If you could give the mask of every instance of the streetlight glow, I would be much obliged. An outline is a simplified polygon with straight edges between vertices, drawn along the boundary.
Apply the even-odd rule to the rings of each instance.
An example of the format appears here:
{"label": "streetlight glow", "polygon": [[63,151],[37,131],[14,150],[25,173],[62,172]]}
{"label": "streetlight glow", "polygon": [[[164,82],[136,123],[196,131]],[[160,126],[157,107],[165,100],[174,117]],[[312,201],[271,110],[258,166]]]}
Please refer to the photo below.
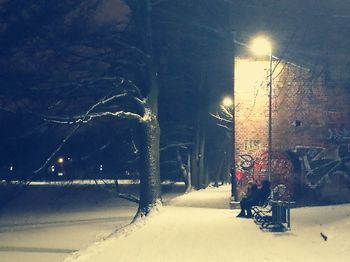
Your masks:
{"label": "streetlight glow", "polygon": [[250,47],[250,48],[255,54],[260,56],[265,55],[270,55],[272,51],[272,47],[270,42],[267,38],[263,37],[260,36],[253,39],[251,44]]}
{"label": "streetlight glow", "polygon": [[64,160],[64,158],[62,157],[58,159],[58,163],[61,164],[63,164]]}
{"label": "streetlight glow", "polygon": [[222,101],[222,105],[225,107],[231,107],[233,104],[232,98],[228,97],[224,97]]}

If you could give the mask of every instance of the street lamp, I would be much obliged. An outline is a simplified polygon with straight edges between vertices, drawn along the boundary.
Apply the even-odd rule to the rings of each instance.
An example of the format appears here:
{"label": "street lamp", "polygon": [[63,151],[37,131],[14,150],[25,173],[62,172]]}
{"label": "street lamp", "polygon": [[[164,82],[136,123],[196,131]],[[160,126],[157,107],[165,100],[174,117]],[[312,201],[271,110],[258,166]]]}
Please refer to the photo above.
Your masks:
{"label": "street lamp", "polygon": [[63,171],[64,158],[62,157],[61,157],[56,161],[59,163],[60,167],[60,169],[57,175],[59,176],[63,176],[64,172]]}
{"label": "street lamp", "polygon": [[225,107],[229,107],[233,106],[233,101],[231,97],[224,97],[222,101],[222,105]]}
{"label": "street lamp", "polygon": [[251,44],[249,46],[252,51],[257,55],[259,56],[270,55],[271,57],[272,50],[270,41],[266,38],[262,36],[260,36],[253,39]]}
{"label": "street lamp", "polygon": [[253,39],[252,44],[251,42],[250,48],[255,54],[261,56],[265,55],[269,56],[269,67],[268,82],[269,102],[268,123],[268,175],[269,181],[271,181],[272,167],[272,73],[273,75],[272,68],[272,47],[270,41],[266,38],[261,36]]}

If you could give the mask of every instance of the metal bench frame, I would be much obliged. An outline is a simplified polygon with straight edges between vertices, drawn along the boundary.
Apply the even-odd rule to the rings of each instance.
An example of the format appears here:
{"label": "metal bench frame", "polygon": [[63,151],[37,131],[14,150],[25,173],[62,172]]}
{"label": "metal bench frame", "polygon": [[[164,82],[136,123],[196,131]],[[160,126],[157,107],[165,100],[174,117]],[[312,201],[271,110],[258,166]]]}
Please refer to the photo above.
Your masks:
{"label": "metal bench frame", "polygon": [[290,207],[295,202],[276,200],[272,200],[270,199],[266,205],[262,207],[256,206],[252,208],[254,214],[255,222],[259,225],[261,229],[272,232],[283,232],[291,230],[291,218]]}

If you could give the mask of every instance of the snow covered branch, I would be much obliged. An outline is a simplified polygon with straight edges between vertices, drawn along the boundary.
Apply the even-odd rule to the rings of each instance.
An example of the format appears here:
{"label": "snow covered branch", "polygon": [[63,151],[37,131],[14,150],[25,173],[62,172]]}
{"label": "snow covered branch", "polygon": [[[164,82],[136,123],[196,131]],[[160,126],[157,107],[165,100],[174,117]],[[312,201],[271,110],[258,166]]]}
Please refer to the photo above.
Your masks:
{"label": "snow covered branch", "polygon": [[105,98],[102,100],[91,106],[89,110],[83,115],[76,116],[68,118],[59,118],[45,117],[44,120],[48,122],[60,124],[69,124],[69,125],[89,122],[94,119],[106,116],[112,116],[127,119],[133,119],[142,122],[142,118],[139,114],[128,112],[123,111],[123,110],[115,112],[107,112],[89,113],[98,107],[117,99],[126,98],[131,98],[142,110],[144,107],[145,101],[139,98],[131,96],[129,93],[124,93]]}
{"label": "snow covered branch", "polygon": [[232,119],[233,115],[231,110],[230,112],[225,106],[221,105],[220,107],[221,111],[225,116],[227,118]]}
{"label": "snow covered branch", "polygon": [[228,123],[232,123],[232,120],[222,117],[218,114],[215,115],[215,114],[210,113],[211,116],[220,121],[222,121]]}
{"label": "snow covered branch", "polygon": [[120,111],[116,111],[118,112],[108,112],[94,113],[87,116],[82,117],[84,118],[79,118],[76,120],[65,121],[57,120],[53,120],[45,119],[46,121],[59,124],[72,124],[87,123],[96,118],[99,118],[107,116],[112,116],[120,118],[133,120],[137,120],[140,122],[142,122],[142,117],[139,115],[135,113]]}
{"label": "snow covered branch", "polygon": [[[52,159],[62,148],[65,143],[71,138],[81,125],[81,124],[86,123],[90,121],[95,118],[100,117],[107,116],[109,115],[126,119],[139,120],[137,121],[141,122],[145,121],[145,116],[147,115],[146,112],[142,118],[139,114],[128,112],[120,111],[116,112],[112,112],[92,113],[91,112],[98,107],[111,101],[118,98],[124,97],[129,94],[120,94],[109,97],[105,97],[98,102],[91,106],[89,110],[82,116],[73,122],[69,121],[61,122],[53,120],[51,122],[59,123],[72,124],[77,124],[62,141],[59,146],[55,149],[43,164],[33,172],[36,173],[40,172]],[[133,98],[141,105],[145,103],[143,100],[137,98]]]}
{"label": "snow covered branch", "polygon": [[231,132],[232,130],[232,129],[222,124],[218,124],[218,126],[223,128],[226,129],[226,130]]}

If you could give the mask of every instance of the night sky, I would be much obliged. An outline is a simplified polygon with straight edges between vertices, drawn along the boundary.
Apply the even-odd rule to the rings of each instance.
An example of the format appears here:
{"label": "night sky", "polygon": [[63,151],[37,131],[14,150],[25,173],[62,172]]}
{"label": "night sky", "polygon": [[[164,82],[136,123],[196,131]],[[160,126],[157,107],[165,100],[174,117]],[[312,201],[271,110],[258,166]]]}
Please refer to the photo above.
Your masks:
{"label": "night sky", "polygon": [[[75,132],[76,124],[61,125],[51,121],[65,121],[86,113],[95,102],[111,94],[120,94],[132,89],[131,84],[124,83],[115,87],[119,77],[129,80],[138,86],[143,94],[147,94],[145,67],[141,51],[144,47],[129,8],[120,0],[109,0],[97,5],[90,1],[63,1],[59,3],[18,1],[0,1],[0,33],[1,39],[0,62],[1,70],[0,117],[2,125],[0,133],[0,168],[5,175],[13,164],[20,177],[30,177],[60,146],[65,138],[69,138],[47,163],[40,176],[45,178],[45,172],[62,156],[72,158],[73,169],[96,170],[103,163],[109,173],[123,175],[127,171],[137,170],[138,129],[135,123],[105,117],[80,126]],[[348,87],[350,58],[348,54],[350,26],[350,1],[306,0],[302,1],[274,0],[223,1],[155,1],[153,8],[153,44],[156,55],[160,87],[159,100],[159,118],[161,129],[161,148],[173,143],[187,144],[193,142],[193,129],[199,115],[214,111],[222,96],[230,93],[230,56],[232,40],[230,32],[235,29],[237,40],[246,43],[257,33],[268,35],[273,42],[273,55],[327,75],[329,81]],[[165,177],[180,178],[173,163],[176,154],[172,149],[161,152],[161,166]],[[212,119],[206,121],[210,154],[215,155],[223,136]],[[137,108],[127,100],[116,103],[107,103],[95,112],[118,110],[137,112]],[[110,81],[98,81],[103,77],[115,77]]]}

